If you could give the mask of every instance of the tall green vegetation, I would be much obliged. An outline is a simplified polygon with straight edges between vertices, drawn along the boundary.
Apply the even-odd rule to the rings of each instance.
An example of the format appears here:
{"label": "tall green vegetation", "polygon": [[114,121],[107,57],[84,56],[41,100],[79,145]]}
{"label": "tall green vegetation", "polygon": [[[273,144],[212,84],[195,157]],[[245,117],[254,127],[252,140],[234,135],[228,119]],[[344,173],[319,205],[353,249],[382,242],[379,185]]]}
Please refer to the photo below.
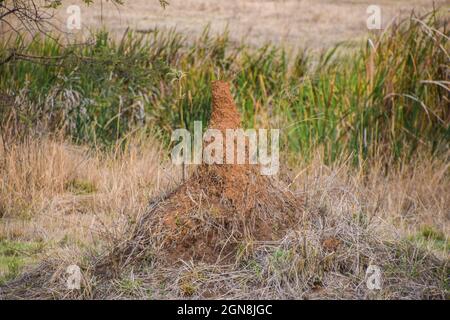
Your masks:
{"label": "tall green vegetation", "polygon": [[[226,33],[212,36],[207,30],[193,42],[189,42],[180,34],[173,30],[164,32],[156,31],[144,35],[127,32],[120,41],[113,41],[105,31],[97,34],[93,46],[63,46],[50,39],[36,38],[29,44],[23,56],[0,66],[0,91],[3,97],[0,106],[1,122],[29,127],[43,122],[53,130],[62,130],[76,141],[108,145],[138,129],[158,132],[167,142],[173,129],[179,127],[191,127],[194,120],[208,120],[210,109],[210,81],[216,79],[232,80],[236,100],[243,115],[245,127],[277,127],[282,129],[282,147],[294,156],[299,153],[306,158],[315,150],[322,149],[324,160],[330,162],[342,156],[352,155],[355,162],[382,155],[388,159],[408,159],[420,148],[437,155],[448,152],[450,134],[448,30],[434,12],[420,20],[413,17],[379,35],[374,35],[368,44],[357,50],[341,50],[340,46],[319,55],[303,51],[293,54],[270,44],[258,49],[232,44]],[[7,56],[11,41],[3,40],[0,46],[0,55]],[[22,45],[22,39],[16,38],[15,46]]]}

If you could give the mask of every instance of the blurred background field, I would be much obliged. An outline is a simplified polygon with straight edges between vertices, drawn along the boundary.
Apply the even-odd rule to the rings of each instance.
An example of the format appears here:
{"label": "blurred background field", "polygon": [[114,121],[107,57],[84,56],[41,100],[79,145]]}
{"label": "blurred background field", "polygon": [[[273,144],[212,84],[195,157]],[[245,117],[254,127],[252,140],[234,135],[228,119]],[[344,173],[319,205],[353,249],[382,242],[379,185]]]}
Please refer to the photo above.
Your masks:
{"label": "blurred background field", "polygon": [[[175,28],[193,40],[201,34],[208,23],[213,33],[222,33],[226,27],[230,32],[230,40],[234,43],[244,41],[249,45],[260,46],[269,42],[287,47],[315,49],[328,48],[343,41],[350,42],[364,38],[367,33],[366,21],[368,15],[366,11],[368,6],[374,4],[382,7],[382,26],[386,27],[393,21],[402,19],[410,15],[412,10],[420,15],[433,9],[433,4],[438,7],[449,4],[442,0],[433,1],[427,0],[383,0],[379,1],[359,0],[354,1],[336,0],[239,0],[218,1],[198,0],[177,0],[167,1],[171,4],[163,10],[158,1],[137,0],[128,2],[125,7],[116,6],[109,2],[96,2],[88,8],[82,7],[82,33],[87,34],[89,29],[104,27],[112,34],[121,37],[127,27],[140,32],[148,32],[156,29],[168,29]],[[64,27],[67,5],[82,3],[78,0],[65,3],[56,17]]]}

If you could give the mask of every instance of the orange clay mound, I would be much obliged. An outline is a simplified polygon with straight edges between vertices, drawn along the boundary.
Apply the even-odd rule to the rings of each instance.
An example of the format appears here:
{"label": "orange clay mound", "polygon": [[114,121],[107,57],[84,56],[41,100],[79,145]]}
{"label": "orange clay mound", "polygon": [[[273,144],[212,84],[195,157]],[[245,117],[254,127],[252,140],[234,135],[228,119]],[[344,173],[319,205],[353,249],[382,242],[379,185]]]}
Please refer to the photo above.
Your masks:
{"label": "orange clay mound", "polygon": [[[274,240],[279,238],[301,221],[301,202],[274,178],[261,175],[259,166],[246,164],[217,164],[211,165],[201,164],[188,180],[163,199],[153,202],[149,211],[133,228],[130,240],[115,249],[115,264],[120,266],[134,260],[138,256],[148,256],[148,252],[164,252],[164,257],[158,256],[173,264],[180,259],[187,260],[192,259],[215,263],[235,257],[237,247],[245,241],[250,244],[252,240]],[[217,81],[212,84],[212,112],[209,128],[222,130],[240,127],[240,116],[231,96],[229,85],[225,82]]]}

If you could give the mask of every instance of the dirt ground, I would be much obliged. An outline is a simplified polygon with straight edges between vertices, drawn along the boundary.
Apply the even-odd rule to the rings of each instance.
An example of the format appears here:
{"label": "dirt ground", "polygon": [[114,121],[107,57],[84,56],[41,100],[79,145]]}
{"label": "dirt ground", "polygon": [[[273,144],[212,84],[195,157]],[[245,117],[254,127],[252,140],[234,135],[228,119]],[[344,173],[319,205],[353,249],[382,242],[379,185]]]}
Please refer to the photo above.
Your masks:
{"label": "dirt ground", "polygon": [[[81,6],[82,34],[103,25],[119,36],[128,28],[144,32],[159,28],[175,28],[189,36],[199,35],[209,23],[213,32],[221,32],[227,26],[232,40],[238,41],[243,40],[254,45],[259,45],[269,41],[293,47],[322,48],[347,40],[357,39],[367,33],[366,21],[369,15],[366,11],[369,5],[376,4],[381,7],[382,27],[386,27],[394,18],[408,15],[413,9],[417,12],[423,12],[433,7],[433,1],[429,0],[355,0],[351,1],[339,0],[232,0],[220,1],[198,0],[170,0],[167,8],[163,9],[157,0],[135,0],[125,1],[125,5],[118,7],[108,2],[97,2],[89,7]],[[58,18],[64,26],[68,16],[66,12],[68,5],[82,3],[78,0],[66,4],[58,11]],[[448,1],[437,0],[435,6],[448,6]]]}

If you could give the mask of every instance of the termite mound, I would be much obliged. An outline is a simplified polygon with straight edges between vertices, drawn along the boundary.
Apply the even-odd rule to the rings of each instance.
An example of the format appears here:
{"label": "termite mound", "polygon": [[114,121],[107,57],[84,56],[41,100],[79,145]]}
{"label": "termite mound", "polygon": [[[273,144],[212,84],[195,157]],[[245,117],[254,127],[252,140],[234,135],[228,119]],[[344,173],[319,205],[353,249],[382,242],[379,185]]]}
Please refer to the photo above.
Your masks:
{"label": "termite mound", "polygon": [[[138,258],[151,256],[172,263],[181,260],[199,260],[212,263],[234,259],[240,245],[257,241],[277,240],[301,221],[302,201],[296,197],[274,177],[261,175],[259,165],[247,164],[201,164],[187,180],[166,196],[151,203],[148,212],[133,225],[129,233],[129,240],[122,243],[114,249],[110,257],[116,266],[123,266]],[[212,84],[212,110],[209,128],[221,130],[241,128],[241,118],[231,95],[229,83],[215,80]]]}

